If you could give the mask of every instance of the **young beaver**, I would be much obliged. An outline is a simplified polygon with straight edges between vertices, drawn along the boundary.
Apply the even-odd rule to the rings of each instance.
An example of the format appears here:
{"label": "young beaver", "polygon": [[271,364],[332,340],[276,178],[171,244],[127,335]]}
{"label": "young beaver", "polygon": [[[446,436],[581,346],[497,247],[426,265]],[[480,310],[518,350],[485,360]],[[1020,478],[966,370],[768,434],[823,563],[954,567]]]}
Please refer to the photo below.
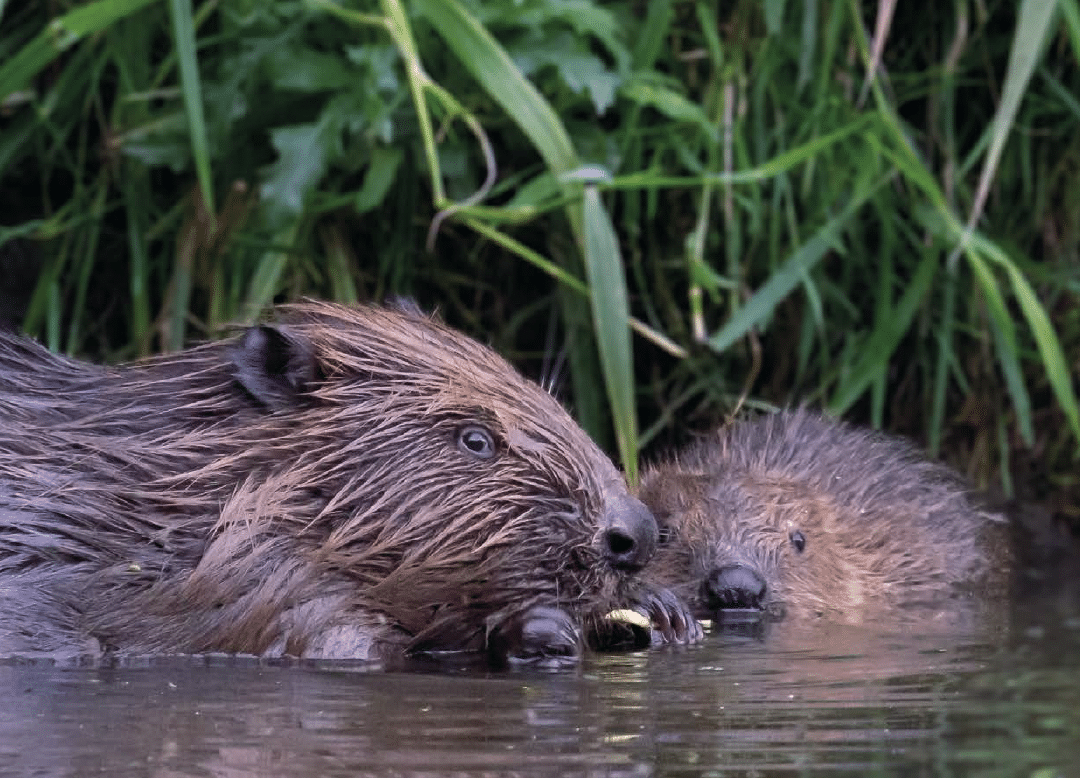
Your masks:
{"label": "young beaver", "polygon": [[723,617],[728,610],[760,611],[771,615],[814,616],[848,624],[928,619],[957,624],[980,616],[1006,591],[1011,557],[1004,520],[974,507],[956,473],[927,459],[908,443],[872,431],[857,429],[806,410],[794,410],[735,423],[644,473],[639,497],[654,511],[661,529],[659,550],[646,575],[650,581],[682,595],[698,615]]}
{"label": "young beaver", "polygon": [[[576,656],[583,628],[618,599],[654,551],[657,529],[651,514],[629,493],[619,472],[557,402],[488,348],[416,312],[309,302],[279,309],[279,325],[251,327],[237,338],[111,369],[56,356],[28,339],[0,332],[0,654],[231,652],[312,657],[380,658],[420,650],[480,650],[496,645],[501,659]],[[668,639],[686,639],[691,619],[681,607],[634,584],[644,608],[670,623]]]}

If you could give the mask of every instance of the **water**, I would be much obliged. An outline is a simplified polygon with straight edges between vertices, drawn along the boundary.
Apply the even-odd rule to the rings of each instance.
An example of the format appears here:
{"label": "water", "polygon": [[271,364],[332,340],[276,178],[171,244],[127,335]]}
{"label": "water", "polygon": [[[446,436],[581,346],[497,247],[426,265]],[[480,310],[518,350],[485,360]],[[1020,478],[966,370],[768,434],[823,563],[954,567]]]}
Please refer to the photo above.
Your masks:
{"label": "water", "polygon": [[1025,776],[1032,778],[1080,775],[1080,616],[1056,611],[1032,617],[1010,634],[945,638],[912,631],[892,636],[853,628],[778,625],[763,637],[713,633],[698,647],[590,657],[579,669],[551,672],[495,672],[448,666],[391,671],[350,664],[269,663],[229,657],[159,659],[93,668],[10,663],[0,668],[0,776],[274,777],[279,776],[575,776],[780,775]]}

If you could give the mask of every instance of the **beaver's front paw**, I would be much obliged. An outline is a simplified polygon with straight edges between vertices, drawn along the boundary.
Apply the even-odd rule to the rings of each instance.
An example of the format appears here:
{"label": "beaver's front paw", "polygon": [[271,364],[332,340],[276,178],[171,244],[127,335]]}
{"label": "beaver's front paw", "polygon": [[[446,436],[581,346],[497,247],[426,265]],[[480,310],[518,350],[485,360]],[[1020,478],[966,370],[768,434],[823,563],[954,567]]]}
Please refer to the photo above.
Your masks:
{"label": "beaver's front paw", "polygon": [[705,634],[701,624],[695,617],[686,603],[667,589],[649,588],[639,593],[636,598],[635,609],[644,611],[649,618],[652,626],[652,645],[658,645],[675,643],[684,644],[692,644],[700,641]]}
{"label": "beaver's front paw", "polygon": [[648,587],[641,587],[628,598],[626,607],[613,610],[591,627],[588,636],[589,646],[595,649],[605,651],[647,648],[652,645],[677,644],[692,644],[701,640],[704,633],[701,625],[693,615],[688,605],[667,589]]}
{"label": "beaver's front paw", "polygon": [[579,661],[581,652],[581,641],[577,625],[566,612],[548,606],[534,606],[502,622],[488,633],[487,648],[490,660],[497,666],[517,666],[560,667],[572,665]]}

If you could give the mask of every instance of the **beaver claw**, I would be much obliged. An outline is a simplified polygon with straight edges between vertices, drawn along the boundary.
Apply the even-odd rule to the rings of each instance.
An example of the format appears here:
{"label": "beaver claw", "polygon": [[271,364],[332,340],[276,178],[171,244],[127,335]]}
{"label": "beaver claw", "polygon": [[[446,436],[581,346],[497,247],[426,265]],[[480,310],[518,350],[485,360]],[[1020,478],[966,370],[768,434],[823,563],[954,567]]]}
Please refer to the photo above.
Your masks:
{"label": "beaver claw", "polygon": [[702,625],[694,616],[688,605],[667,589],[650,589],[638,595],[635,607],[648,615],[652,624],[651,645],[675,644],[691,644],[699,642],[704,636]]}
{"label": "beaver claw", "polygon": [[[588,644],[594,649],[604,651],[639,649],[668,644],[692,644],[701,640],[704,634],[702,626],[693,615],[687,604],[666,589],[648,587],[637,591],[628,601],[626,608],[614,611],[592,626],[588,636]],[[623,616],[628,611],[640,616],[640,620]]]}

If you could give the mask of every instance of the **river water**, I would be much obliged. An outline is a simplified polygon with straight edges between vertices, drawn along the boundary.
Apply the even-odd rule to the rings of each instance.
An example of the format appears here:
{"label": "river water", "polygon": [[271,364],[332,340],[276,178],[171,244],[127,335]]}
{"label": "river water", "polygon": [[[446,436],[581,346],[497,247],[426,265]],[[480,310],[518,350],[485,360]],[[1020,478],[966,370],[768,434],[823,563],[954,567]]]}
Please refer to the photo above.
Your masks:
{"label": "river water", "polygon": [[167,658],[88,667],[11,662],[0,667],[0,776],[211,776],[223,778],[294,776],[770,776],[775,775],[1080,776],[1080,611],[1035,604],[1019,608],[1018,624],[1007,633],[945,637],[913,630],[894,635],[865,629],[777,624],[764,635],[713,631],[700,646],[588,657],[580,667],[567,670],[493,672],[461,666],[419,664],[395,671],[345,663],[314,664],[229,657]]}

